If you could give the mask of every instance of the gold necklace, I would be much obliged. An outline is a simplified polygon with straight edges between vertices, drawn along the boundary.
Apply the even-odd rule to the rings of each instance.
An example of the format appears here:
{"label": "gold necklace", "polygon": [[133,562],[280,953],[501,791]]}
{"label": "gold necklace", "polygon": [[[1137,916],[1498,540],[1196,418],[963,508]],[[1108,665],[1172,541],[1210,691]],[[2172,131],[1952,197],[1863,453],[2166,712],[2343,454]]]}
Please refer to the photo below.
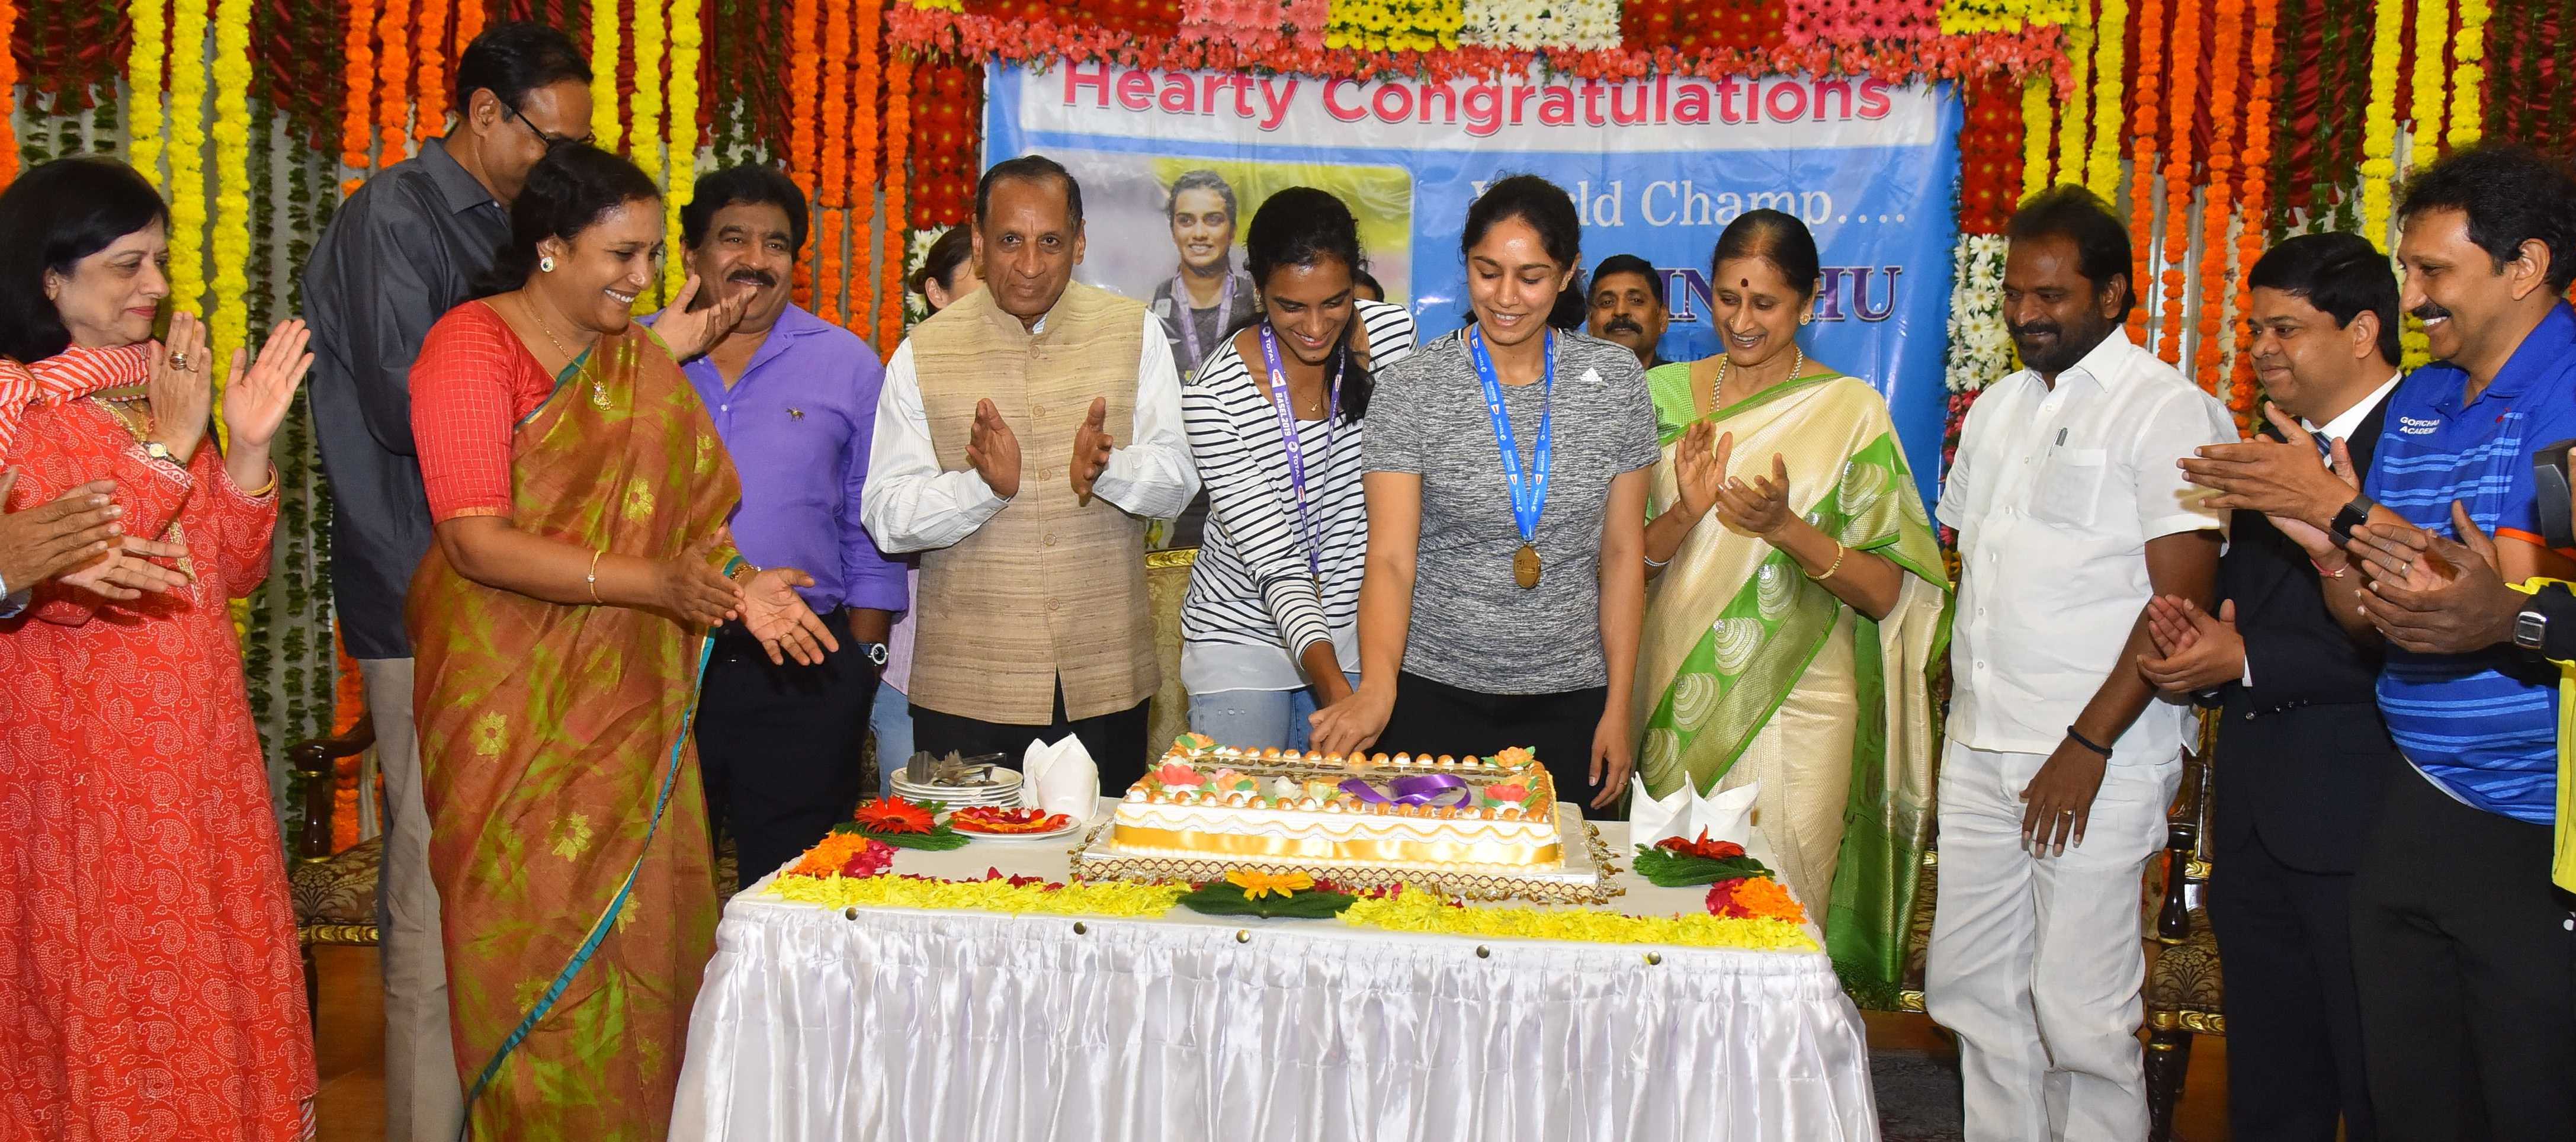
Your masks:
{"label": "gold necklace", "polygon": [[[539,326],[541,331],[561,354],[566,357],[569,365],[579,359],[553,331],[548,323],[532,302],[523,294],[520,298],[521,306]],[[593,402],[596,407],[604,411],[610,408],[599,369],[595,367],[589,369]]]}
{"label": "gold necklace", "polygon": [[[1724,406],[1723,395],[1723,384],[1732,360],[1721,351],[1719,363],[1711,394],[1711,415],[1721,411]],[[1793,363],[1786,380],[1795,380],[1803,371],[1803,349],[1793,346]]]}

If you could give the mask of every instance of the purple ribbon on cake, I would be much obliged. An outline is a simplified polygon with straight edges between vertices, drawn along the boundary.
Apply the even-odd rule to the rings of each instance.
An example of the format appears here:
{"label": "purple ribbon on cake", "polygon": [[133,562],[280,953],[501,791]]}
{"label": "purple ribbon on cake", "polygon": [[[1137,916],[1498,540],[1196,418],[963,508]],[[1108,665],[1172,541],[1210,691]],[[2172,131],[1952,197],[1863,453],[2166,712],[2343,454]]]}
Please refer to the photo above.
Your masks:
{"label": "purple ribbon on cake", "polygon": [[1432,804],[1444,793],[1455,789],[1461,796],[1451,807],[1464,808],[1474,804],[1475,794],[1463,778],[1450,774],[1422,774],[1396,777],[1388,783],[1387,791],[1383,793],[1364,779],[1353,777],[1341,782],[1339,788],[1367,802],[1383,804],[1416,805]]}

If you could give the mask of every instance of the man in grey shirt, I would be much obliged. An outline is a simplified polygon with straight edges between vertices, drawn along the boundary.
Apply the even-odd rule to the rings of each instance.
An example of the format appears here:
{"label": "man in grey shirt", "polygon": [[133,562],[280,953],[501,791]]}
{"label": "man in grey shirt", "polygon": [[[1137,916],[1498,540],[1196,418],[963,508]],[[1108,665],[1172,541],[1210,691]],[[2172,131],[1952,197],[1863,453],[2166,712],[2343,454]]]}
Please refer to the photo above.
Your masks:
{"label": "man in grey shirt", "polygon": [[502,23],[482,32],[458,58],[454,106],[462,112],[451,132],[369,180],[342,207],[318,242],[302,276],[304,309],[313,330],[312,404],[321,453],[334,497],[334,599],[347,649],[361,666],[389,808],[378,900],[386,1017],[385,1100],[388,1142],[456,1137],[462,1117],[462,1096],[453,1052],[437,899],[426,867],[429,838],[412,712],[412,659],[403,619],[408,584],[433,538],[413,437],[407,376],[429,328],[468,297],[508,236],[507,208],[531,168],[556,146],[587,139],[591,111],[589,67],[568,36],[532,23]]}

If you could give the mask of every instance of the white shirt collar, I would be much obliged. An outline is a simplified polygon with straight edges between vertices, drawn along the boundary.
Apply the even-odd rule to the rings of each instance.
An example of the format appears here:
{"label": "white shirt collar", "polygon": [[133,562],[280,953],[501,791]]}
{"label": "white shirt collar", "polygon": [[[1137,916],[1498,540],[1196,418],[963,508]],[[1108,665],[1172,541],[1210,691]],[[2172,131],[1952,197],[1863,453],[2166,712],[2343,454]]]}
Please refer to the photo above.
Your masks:
{"label": "white shirt collar", "polygon": [[[2059,373],[2056,379],[2058,386],[2073,378],[2088,380],[2107,392],[2123,374],[2122,368],[2130,354],[2138,351],[2127,335],[2125,326],[2114,326],[2113,330],[2075,363]],[[2044,392],[2053,386],[2041,377],[2035,369],[2025,370],[2034,386]]]}
{"label": "white shirt collar", "polygon": [[2312,433],[2321,431],[2331,439],[2348,439],[2370,413],[2380,405],[2402,378],[2402,374],[2393,374],[2388,380],[2321,427],[2302,418],[2301,425]]}

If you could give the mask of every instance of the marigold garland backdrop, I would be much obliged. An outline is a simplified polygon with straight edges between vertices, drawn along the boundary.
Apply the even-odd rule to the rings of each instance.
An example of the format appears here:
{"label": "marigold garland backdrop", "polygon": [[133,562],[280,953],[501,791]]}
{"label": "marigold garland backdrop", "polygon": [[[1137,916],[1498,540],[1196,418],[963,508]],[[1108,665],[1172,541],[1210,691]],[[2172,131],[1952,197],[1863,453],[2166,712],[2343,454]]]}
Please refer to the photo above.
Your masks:
{"label": "marigold garland backdrop", "polygon": [[[2288,232],[2348,229],[2389,245],[2391,192],[2410,170],[2487,134],[2566,152],[2576,132],[2566,0],[999,0],[344,0],[0,0],[9,55],[0,68],[0,176],[68,154],[115,154],[143,168],[172,202],[175,291],[211,319],[218,346],[252,344],[300,307],[295,272],[346,192],[444,131],[457,53],[488,22],[532,18],[564,28],[595,54],[597,135],[675,187],[674,214],[695,172],[749,160],[787,163],[818,205],[798,279],[799,300],[886,349],[919,310],[899,284],[929,238],[966,218],[979,165],[986,66],[1076,63],[1368,79],[1540,72],[1576,80],[1816,74],[1958,84],[1963,101],[1946,371],[1951,431],[1979,390],[2014,366],[2000,323],[2001,227],[2020,196],[2054,182],[2081,182],[2113,199],[2132,220],[2140,310],[2130,328],[2248,417],[2256,399],[2240,333],[2248,260]],[[279,440],[284,496],[274,573],[243,613],[250,689],[285,807],[284,748],[352,718],[329,615],[328,495],[301,407]]]}

